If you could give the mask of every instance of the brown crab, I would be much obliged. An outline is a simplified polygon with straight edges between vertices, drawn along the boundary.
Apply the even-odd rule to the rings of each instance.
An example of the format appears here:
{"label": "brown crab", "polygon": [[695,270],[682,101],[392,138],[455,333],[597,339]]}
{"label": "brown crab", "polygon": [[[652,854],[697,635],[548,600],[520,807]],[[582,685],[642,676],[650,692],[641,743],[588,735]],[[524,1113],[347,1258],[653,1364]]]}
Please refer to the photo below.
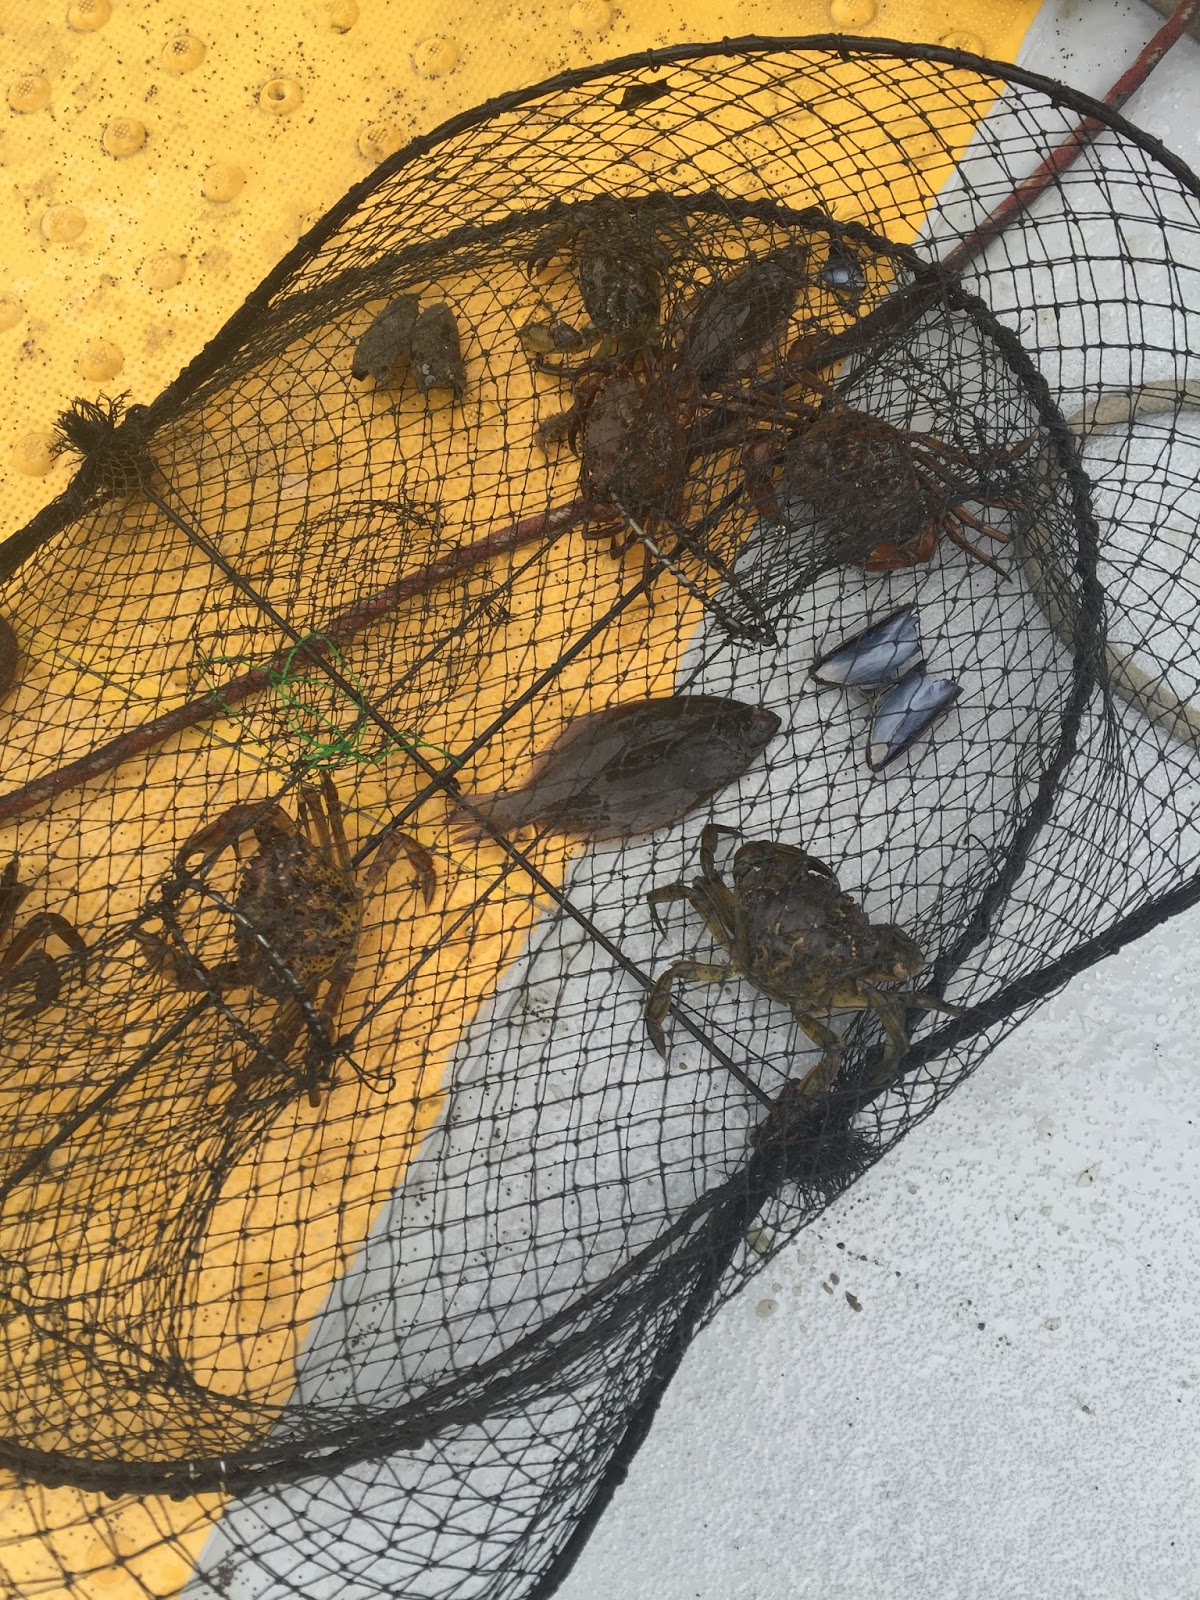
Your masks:
{"label": "brown crab", "polygon": [[[42,911],[34,915],[11,939],[0,958],[0,990],[27,983],[33,986],[33,1001],[19,1012],[22,1016],[33,1017],[56,1001],[61,991],[58,961],[45,951],[33,948],[50,937],[55,937],[78,957],[81,976],[86,975],[88,948],[78,931],[67,919],[56,913]],[[0,875],[0,940],[11,933],[20,906],[31,890],[18,881],[19,859],[14,855]]]}
{"label": "brown crab", "polygon": [[235,955],[209,968],[155,935],[136,935],[156,966],[167,969],[182,989],[215,991],[248,987],[278,1003],[271,1031],[251,1062],[234,1075],[240,1087],[286,1060],[311,1011],[316,1010],[321,1030],[312,1029],[300,1079],[312,1106],[320,1105],[320,1084],[330,1073],[331,1029],[353,973],[365,899],[400,850],[407,855],[426,904],[432,899],[436,878],[433,858],[416,840],[395,830],[387,836],[360,885],[351,862],[340,801],[331,777],[322,772],[320,789],[309,785],[300,788],[296,819],[282,805],[259,802],[238,803],[187,839],[176,859],[182,873],[192,857],[203,855],[207,865],[251,830],[258,846],[240,873],[232,900]]}
{"label": "brown crab", "polygon": [[687,416],[680,404],[663,405],[662,384],[621,364],[610,370],[590,373],[575,387],[575,403],[560,426],[580,459],[580,488],[590,506],[616,509],[625,521],[652,522],[670,519],[677,509],[687,464]]}
{"label": "brown crab", "polygon": [[[771,426],[743,450],[748,495],[763,518],[777,522],[780,515],[774,482],[777,473],[789,494],[809,504],[817,515],[862,553],[854,557],[868,572],[890,571],[929,562],[942,534],[983,564],[1003,575],[997,562],[967,536],[967,528],[1003,546],[1011,536],[972,513],[962,502],[973,501],[988,509],[1014,509],[1015,501],[991,495],[978,478],[999,463],[1013,461],[1032,445],[1034,434],[1010,448],[971,455],[932,434],[905,429],[847,404],[814,372],[802,381],[815,402],[809,420],[784,432]],[[810,333],[795,341],[788,362],[803,361],[818,349],[818,339]]]}
{"label": "brown crab", "polygon": [[568,219],[545,230],[525,264],[531,273],[543,271],[556,256],[567,252],[590,325],[580,331],[561,321],[531,324],[522,332],[526,348],[539,357],[554,352],[565,353],[602,345],[610,355],[626,353],[650,337],[659,324],[665,275],[672,257],[660,233],[674,207],[664,196],[655,203],[632,204],[617,197],[605,196],[582,207]]}
{"label": "brown crab", "polygon": [[[573,405],[544,422],[537,435],[544,449],[564,438],[580,458],[580,488],[596,533],[609,532],[615,554],[637,542],[645,549],[647,573],[652,557],[665,558],[657,543],[666,529],[676,550],[687,549],[729,576],[681,527],[689,465],[696,456],[729,448],[745,436],[745,423],[727,415],[726,399],[740,395],[740,381],[753,367],[764,347],[778,340],[791,314],[806,268],[807,252],[798,246],[769,254],[706,287],[667,329],[643,341],[635,356],[591,360],[572,371]],[[779,420],[797,427],[810,421],[814,406],[775,409]]]}
{"label": "brown crab", "polygon": [[662,1024],[670,1008],[674,985],[682,981],[722,982],[733,976],[743,976],[764,994],[788,1006],[801,1027],[824,1054],[800,1082],[799,1094],[807,1100],[825,1093],[837,1076],[844,1053],[840,1036],[819,1019],[838,1009],[872,1009],[880,1019],[887,1038],[885,1065],[893,1067],[909,1044],[904,1026],[906,1005],[952,1012],[953,1008],[923,990],[886,992],[878,986],[913,978],[927,964],[923,952],[898,925],[872,924],[851,896],[842,891],[831,868],[797,847],[779,842],[749,841],[733,857],[731,889],[716,868],[715,851],[719,836],[739,831],[709,823],[702,832],[700,846],[701,876],[690,885],[680,882],[652,890],[647,898],[657,922],[659,905],[685,899],[698,912],[731,959],[724,962],[685,960],[674,963],[654,984],[645,1006],[645,1021],[652,1043],[665,1060],[667,1049]]}

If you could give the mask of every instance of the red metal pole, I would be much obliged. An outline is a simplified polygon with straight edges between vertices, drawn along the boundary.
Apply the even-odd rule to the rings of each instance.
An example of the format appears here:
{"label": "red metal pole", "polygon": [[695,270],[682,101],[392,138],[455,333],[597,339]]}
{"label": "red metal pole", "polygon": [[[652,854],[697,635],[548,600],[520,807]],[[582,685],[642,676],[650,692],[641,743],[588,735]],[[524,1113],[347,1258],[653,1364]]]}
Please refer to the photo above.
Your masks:
{"label": "red metal pole", "polygon": [[[1105,125],[1091,118],[1084,118],[1059,146],[969,235],[961,241],[942,261],[941,266],[952,275],[960,275],[975,258],[1067,170],[1104,129]],[[1200,12],[1200,0],[1183,0],[1126,71],[1112,86],[1103,98],[1103,103],[1115,110],[1122,106],[1141,85]]]}

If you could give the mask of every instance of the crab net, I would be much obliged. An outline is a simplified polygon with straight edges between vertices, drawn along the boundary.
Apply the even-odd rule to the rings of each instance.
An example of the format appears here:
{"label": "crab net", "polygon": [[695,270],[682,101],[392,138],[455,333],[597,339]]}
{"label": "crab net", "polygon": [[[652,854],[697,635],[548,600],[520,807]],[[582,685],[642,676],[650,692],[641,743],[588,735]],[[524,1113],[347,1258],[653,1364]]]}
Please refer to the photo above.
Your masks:
{"label": "crab net", "polygon": [[[63,433],[83,456],[69,490],[4,545],[1,606],[20,652],[4,705],[5,942],[0,1207],[0,1464],[8,1475],[0,1566],[23,1596],[96,1593],[120,1570],[134,1593],[201,1597],[544,1596],[555,1588],[626,1466],[690,1337],[718,1305],[949,1093],[1035,1005],[1092,962],[1199,896],[1196,608],[1200,193],[1191,173],[1114,114],[1030,74],[945,50],[829,39],[692,46],[567,75],[462,116],[384,163],[311,231],[168,390],[146,407],[77,406]],[[550,826],[464,829],[459,796],[511,790],[575,719],[633,699],[715,695],[774,712],[779,730],[731,782],[669,826],[589,844]],[[707,881],[726,885],[727,923],[648,892],[696,882],[707,824],[816,857],[863,917],[901,927],[927,960],[918,982],[953,1009],[906,1012],[899,1060],[877,1008],[821,1011],[842,1036],[839,1070],[796,1107],[787,1090],[817,1064],[802,978],[768,967],[723,833]],[[810,678],[814,659],[906,606],[917,619],[927,672],[958,686],[941,719],[878,771],[866,759],[876,702]],[[774,470],[820,418],[848,450],[868,417],[891,425],[948,521],[852,527],[831,512],[827,469]],[[449,308],[463,353],[460,388],[352,376],[362,338],[382,309],[404,295]],[[716,395],[687,377],[719,284],[781,258],[797,264],[788,306]],[[637,348],[586,333],[588,264],[614,229],[662,292]],[[952,253],[1088,112],[1104,129],[1078,162],[956,271]],[[614,529],[610,399],[623,382],[637,403],[654,483]],[[722,983],[677,987],[662,1060],[645,1028],[647,990],[678,959],[742,965]],[[340,966],[302,965],[296,926],[332,926]],[[250,916],[251,879],[273,909]]]}

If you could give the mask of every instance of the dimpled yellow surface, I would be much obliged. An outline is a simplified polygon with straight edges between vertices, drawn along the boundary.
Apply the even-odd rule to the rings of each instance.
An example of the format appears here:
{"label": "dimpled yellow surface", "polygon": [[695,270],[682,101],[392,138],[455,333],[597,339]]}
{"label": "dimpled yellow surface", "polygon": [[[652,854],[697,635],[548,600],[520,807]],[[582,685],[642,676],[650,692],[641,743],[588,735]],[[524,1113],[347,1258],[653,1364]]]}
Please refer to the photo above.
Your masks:
{"label": "dimpled yellow surface", "polygon": [[[200,0],[183,9],[149,0],[0,1],[0,52],[6,77],[0,139],[3,240],[0,270],[0,538],[14,531],[65,485],[69,467],[49,455],[52,419],[74,397],[124,392],[148,402],[212,336],[299,235],[378,161],[456,112],[561,70],[652,47],[727,37],[842,32],[938,42],[1011,60],[1037,7],[1032,0],[832,0],[611,4],[609,0],[551,0],[539,6],[316,0],[292,6]],[[427,1064],[389,1108],[351,1084],[335,1136],[300,1111],[230,1176],[213,1236],[234,1238],[237,1218],[269,1204],[275,1227],[270,1252],[213,1248],[204,1259],[191,1352],[208,1381],[274,1404],[304,1329],[439,1107]],[[0,1490],[0,1584],[15,1597],[175,1595],[221,1508],[220,1498],[110,1502],[74,1491],[9,1488]],[[522,940],[539,908],[526,892],[474,914],[473,939],[424,993],[409,993],[397,1030],[432,1041],[443,1068],[463,1018]],[[23,614],[20,579],[5,602],[17,626],[65,641],[94,677],[117,675],[128,690],[90,704],[86,745],[123,728],[137,674],[103,657],[111,620],[82,592],[72,615]],[[548,627],[549,664],[568,636],[581,634],[617,593],[614,563],[596,544],[555,556],[533,576]],[[693,615],[681,590],[631,631],[622,692],[669,692]],[[188,796],[188,753],[203,732],[168,752],[186,815],[202,816],[237,795],[252,766],[239,750],[216,787]],[[512,689],[483,681],[472,703],[438,708],[427,734],[450,748]],[[114,818],[99,802],[90,821],[103,862],[102,834],[119,825],[168,862],[172,844],[150,811]],[[556,705],[586,711],[612,694],[586,650],[571,665]],[[914,231],[949,167],[935,139],[922,181],[894,198]],[[465,858],[433,915],[409,918],[404,952],[437,934],[437,913],[478,893]],[[919,166],[932,112],[928,92],[913,127],[891,111],[892,136]],[[72,750],[71,696],[58,694],[46,748]],[[397,799],[363,781],[356,790],[357,809],[377,821]],[[20,834],[23,853],[49,849],[48,822],[36,819]],[[571,465],[543,466],[552,498],[570,498]],[[511,767],[503,736],[488,751],[482,786]],[[551,844],[537,857],[544,873],[559,882],[570,852]],[[652,161],[652,126],[630,126],[633,161]],[[301,469],[316,476],[335,441],[317,439]],[[193,618],[174,610],[163,648],[186,638]],[[36,719],[34,665],[15,714]],[[710,129],[714,144],[739,133],[732,115]],[[948,116],[960,139],[968,136],[960,98]],[[815,142],[812,161],[837,164],[838,151]],[[126,569],[125,603],[146,600]],[[408,916],[399,883],[390,920]],[[69,1412],[69,1392],[45,1401]],[[561,724],[533,730],[542,742]],[[273,1376],[255,1392],[255,1371]],[[86,873],[76,888],[85,911]]]}

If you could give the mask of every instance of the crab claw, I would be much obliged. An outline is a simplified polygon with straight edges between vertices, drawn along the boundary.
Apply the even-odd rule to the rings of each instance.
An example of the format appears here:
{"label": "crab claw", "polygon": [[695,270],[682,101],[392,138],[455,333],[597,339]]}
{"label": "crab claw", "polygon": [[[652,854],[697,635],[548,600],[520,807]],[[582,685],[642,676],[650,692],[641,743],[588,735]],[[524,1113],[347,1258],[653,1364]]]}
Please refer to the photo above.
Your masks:
{"label": "crab claw", "polygon": [[295,834],[296,824],[284,809],[278,805],[252,801],[234,804],[213,822],[202,827],[192,834],[176,855],[176,869],[185,869],[188,858],[197,854],[214,855],[231,845],[236,846],[247,831],[251,829],[261,843],[273,833]]}
{"label": "crab claw", "polygon": [[889,539],[874,547],[859,564],[866,572],[887,572],[924,564],[932,560],[937,548],[938,536],[936,529],[928,528],[910,539],[900,542]]}

